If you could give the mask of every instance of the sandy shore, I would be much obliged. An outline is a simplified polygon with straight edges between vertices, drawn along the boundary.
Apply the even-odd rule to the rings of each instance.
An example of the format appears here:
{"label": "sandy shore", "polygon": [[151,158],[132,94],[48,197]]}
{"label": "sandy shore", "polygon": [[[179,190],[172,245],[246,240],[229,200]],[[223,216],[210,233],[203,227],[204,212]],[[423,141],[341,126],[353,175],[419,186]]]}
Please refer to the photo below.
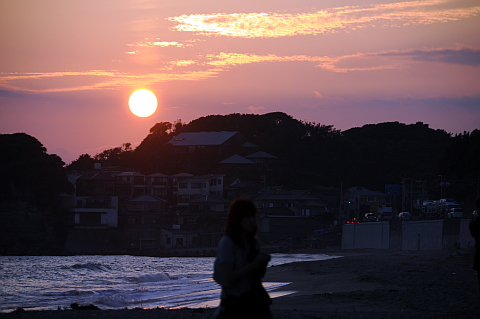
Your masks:
{"label": "sandy shore", "polygon": [[[292,282],[288,285],[282,287],[277,291],[295,291],[297,292],[273,299],[272,310],[275,319],[304,319],[308,318],[339,319],[362,318],[360,319],[395,318],[480,318],[480,296],[476,273],[472,270],[473,252],[455,253],[451,251],[432,251],[396,252],[386,251],[367,251],[324,251],[320,252],[344,257],[323,261],[293,263],[269,268],[264,281],[275,282]],[[116,318],[143,319],[198,318],[211,318],[214,312],[212,308],[170,310],[162,309],[100,310],[19,311],[12,313],[0,314],[0,318],[24,318],[28,319],[49,318],[57,319],[86,318],[111,319]]]}

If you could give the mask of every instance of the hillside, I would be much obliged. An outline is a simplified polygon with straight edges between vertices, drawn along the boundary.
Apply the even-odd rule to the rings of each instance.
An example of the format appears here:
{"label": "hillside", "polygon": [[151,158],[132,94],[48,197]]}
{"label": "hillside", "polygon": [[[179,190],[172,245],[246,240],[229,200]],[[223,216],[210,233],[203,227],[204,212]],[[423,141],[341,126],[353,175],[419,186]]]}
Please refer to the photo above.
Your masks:
{"label": "hillside", "polygon": [[[128,143],[123,147],[105,151],[91,158],[85,155],[70,165],[71,169],[80,167],[83,161],[90,166],[95,161],[134,168],[146,174],[157,172],[168,174],[187,172],[194,174],[220,173],[242,175],[237,177],[244,179],[258,179],[265,174],[269,185],[284,185],[296,188],[306,188],[316,185],[341,187],[361,186],[383,192],[385,184],[400,184],[403,178],[426,181],[432,192],[439,192],[439,175],[449,181],[451,197],[460,196],[464,197],[466,191],[471,196],[478,196],[480,169],[477,160],[480,156],[480,130],[453,136],[443,130],[433,130],[425,123],[405,124],[394,122],[371,124],[341,132],[331,126],[297,120],[284,113],[276,112],[262,115],[246,114],[212,115],[196,119],[189,123],[157,123],[136,149],[131,149]],[[184,154],[175,153],[168,141],[183,132],[201,132],[204,131],[239,131],[249,142],[258,146],[261,150],[280,158],[266,171],[227,171],[223,168],[219,167],[218,163],[233,154],[215,154],[207,151]],[[244,156],[249,154],[238,154]]]}

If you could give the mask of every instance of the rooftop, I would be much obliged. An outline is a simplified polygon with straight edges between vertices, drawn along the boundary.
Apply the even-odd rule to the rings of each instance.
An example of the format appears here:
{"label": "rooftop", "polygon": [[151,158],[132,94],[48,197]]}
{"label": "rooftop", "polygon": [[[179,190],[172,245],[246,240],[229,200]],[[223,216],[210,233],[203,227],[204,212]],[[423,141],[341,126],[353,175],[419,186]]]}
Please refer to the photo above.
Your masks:
{"label": "rooftop", "polygon": [[221,145],[239,132],[232,132],[222,131],[220,132],[189,132],[181,133],[168,142],[174,146],[192,146],[215,145]]}

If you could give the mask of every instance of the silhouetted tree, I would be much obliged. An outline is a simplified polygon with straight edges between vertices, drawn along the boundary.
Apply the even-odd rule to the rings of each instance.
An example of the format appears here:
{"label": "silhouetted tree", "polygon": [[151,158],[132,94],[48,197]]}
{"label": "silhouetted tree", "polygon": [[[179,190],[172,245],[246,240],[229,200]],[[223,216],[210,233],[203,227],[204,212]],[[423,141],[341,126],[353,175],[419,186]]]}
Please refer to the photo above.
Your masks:
{"label": "silhouetted tree", "polygon": [[89,169],[93,169],[95,161],[93,157],[92,157],[88,154],[81,154],[78,159],[66,166],[67,170],[73,170],[84,171]]}
{"label": "silhouetted tree", "polygon": [[356,184],[375,189],[382,190],[383,184],[394,183],[399,183],[403,177],[436,179],[439,171],[439,159],[445,151],[450,135],[443,130],[432,130],[427,125],[420,122],[408,125],[397,122],[382,123],[365,125],[360,128],[353,128],[343,132],[344,137],[352,142],[354,161],[354,165],[356,173],[353,179]]}
{"label": "silhouetted tree", "polygon": [[132,161],[133,150],[130,143],[124,143],[121,147],[117,147],[110,149],[104,150],[103,152],[99,153],[94,156],[94,162],[107,163],[111,165],[115,165],[128,167],[132,167],[133,164]]}
{"label": "silhouetted tree", "polygon": [[45,147],[35,138],[24,133],[0,135],[0,148],[2,152],[0,156],[0,197],[1,201],[0,212],[0,217],[2,221],[0,233],[0,249],[6,251],[19,251],[23,253],[27,250],[38,248],[40,244],[64,239],[66,232],[66,214],[61,210],[59,194],[64,193],[72,193],[73,187],[67,180],[64,167],[65,163],[56,154],[47,154]]}
{"label": "silhouetted tree", "polygon": [[468,195],[470,203],[474,203],[477,198],[480,198],[480,130],[475,130],[470,133],[466,132],[456,135],[450,139],[445,151],[440,158],[440,169],[439,174],[443,175],[446,181],[450,184],[449,189],[449,196],[456,198],[464,198]]}
{"label": "silhouetted tree", "polygon": [[172,159],[168,156],[170,151],[169,146],[165,144],[171,139],[172,124],[168,122],[161,122],[156,124],[150,129],[150,133],[134,151],[133,155],[134,167],[135,168],[146,174],[156,172],[167,172],[162,169]]}

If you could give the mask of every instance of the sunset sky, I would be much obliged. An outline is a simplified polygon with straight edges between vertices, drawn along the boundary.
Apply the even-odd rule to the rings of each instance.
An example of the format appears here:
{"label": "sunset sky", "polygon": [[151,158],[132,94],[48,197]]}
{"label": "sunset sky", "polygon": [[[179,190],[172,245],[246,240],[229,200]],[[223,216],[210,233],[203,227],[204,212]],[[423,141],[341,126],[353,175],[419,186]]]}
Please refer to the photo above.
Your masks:
{"label": "sunset sky", "polygon": [[[435,0],[413,1],[371,0],[222,1],[216,0],[92,0],[0,0],[0,134],[24,132],[37,138],[47,149],[69,163],[85,152],[92,155],[127,142],[137,145],[147,136],[151,127],[158,122],[190,121],[203,116],[218,114],[285,112],[296,119],[328,125],[340,130],[371,124],[394,121],[409,124],[420,121],[451,133],[459,133],[480,128],[480,0]],[[159,103],[157,111],[150,117],[138,118],[129,111],[128,102],[129,95],[141,87],[155,93]]]}

